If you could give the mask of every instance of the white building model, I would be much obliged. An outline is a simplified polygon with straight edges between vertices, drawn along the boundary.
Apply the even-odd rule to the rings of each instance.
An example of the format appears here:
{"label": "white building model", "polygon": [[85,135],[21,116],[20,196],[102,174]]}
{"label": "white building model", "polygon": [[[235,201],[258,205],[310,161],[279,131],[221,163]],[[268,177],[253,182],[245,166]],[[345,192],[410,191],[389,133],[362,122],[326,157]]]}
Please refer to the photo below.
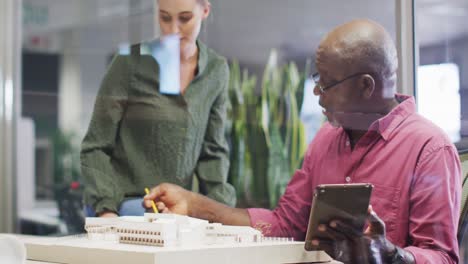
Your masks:
{"label": "white building model", "polygon": [[[89,239],[96,240],[102,240],[117,241],[121,243],[144,245],[167,247],[168,246],[192,246],[222,244],[237,243],[248,243],[261,242],[265,240],[261,232],[253,228],[245,226],[228,226],[217,223],[210,223],[207,221],[191,217],[173,214],[160,214],[147,213],[142,217],[97,218],[93,217],[86,218],[85,229],[87,231]],[[289,241],[289,239],[276,239],[276,241]],[[267,240],[273,241],[269,237]]]}

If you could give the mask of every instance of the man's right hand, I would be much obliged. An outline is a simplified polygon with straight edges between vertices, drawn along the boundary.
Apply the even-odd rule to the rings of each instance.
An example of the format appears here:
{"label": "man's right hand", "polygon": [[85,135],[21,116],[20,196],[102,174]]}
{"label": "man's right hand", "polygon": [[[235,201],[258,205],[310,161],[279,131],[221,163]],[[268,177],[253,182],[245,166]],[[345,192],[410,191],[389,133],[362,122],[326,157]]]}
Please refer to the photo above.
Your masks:
{"label": "man's right hand", "polygon": [[203,195],[186,190],[179,186],[172,184],[164,183],[152,188],[149,194],[144,197],[143,206],[149,209],[151,208],[151,201],[154,201],[160,212],[165,213],[172,213],[191,216],[192,217],[203,219],[213,222],[221,223],[227,225],[231,225],[250,226],[250,217],[246,209],[234,208],[228,206],[211,199]]}
{"label": "man's right hand", "polygon": [[167,183],[163,183],[151,189],[150,193],[144,197],[144,201],[143,203],[146,208],[151,209],[152,206],[151,201],[155,202],[158,209],[161,213],[174,213],[184,215],[190,215],[190,210],[191,200],[195,194],[177,185]]}

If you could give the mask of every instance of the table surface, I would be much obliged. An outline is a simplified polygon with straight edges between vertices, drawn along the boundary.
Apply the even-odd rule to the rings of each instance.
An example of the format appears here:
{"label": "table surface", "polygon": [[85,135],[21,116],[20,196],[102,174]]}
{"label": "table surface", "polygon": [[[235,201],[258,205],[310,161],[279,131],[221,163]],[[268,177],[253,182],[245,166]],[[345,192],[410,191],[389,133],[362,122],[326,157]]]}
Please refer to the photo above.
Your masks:
{"label": "table surface", "polygon": [[180,247],[156,247],[122,244],[106,241],[92,241],[83,236],[58,238],[23,236],[17,237],[26,244],[28,259],[27,264],[41,264],[60,263],[64,264],[99,263],[127,263],[131,262],[143,264],[170,263],[246,263],[250,262],[259,263],[298,263],[303,262],[340,263],[333,260],[323,252],[308,252],[304,250],[303,242],[264,242],[260,243],[200,246]]}

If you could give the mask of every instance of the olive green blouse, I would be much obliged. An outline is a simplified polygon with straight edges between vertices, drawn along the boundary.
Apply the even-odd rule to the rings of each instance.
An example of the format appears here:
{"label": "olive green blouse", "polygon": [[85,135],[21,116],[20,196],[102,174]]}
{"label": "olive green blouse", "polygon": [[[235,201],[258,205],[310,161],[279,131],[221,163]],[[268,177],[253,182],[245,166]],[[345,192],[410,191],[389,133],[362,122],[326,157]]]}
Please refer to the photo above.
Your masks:
{"label": "olive green blouse", "polygon": [[158,80],[159,65],[151,55],[132,54],[128,56],[119,55],[114,58],[104,78],[97,96],[90,125],[82,144],[81,155],[81,168],[85,183],[84,200],[86,205],[91,205],[97,213],[107,210],[118,212],[120,203],[126,198],[144,196],[144,187],[151,187],[164,182],[174,183],[187,189],[191,188],[194,175],[198,178],[200,193],[231,206],[235,205],[235,190],[227,182],[229,162],[228,155],[228,148],[224,133],[229,72],[226,60],[198,41],[199,50],[197,74],[183,95],[166,95],[159,93]]}

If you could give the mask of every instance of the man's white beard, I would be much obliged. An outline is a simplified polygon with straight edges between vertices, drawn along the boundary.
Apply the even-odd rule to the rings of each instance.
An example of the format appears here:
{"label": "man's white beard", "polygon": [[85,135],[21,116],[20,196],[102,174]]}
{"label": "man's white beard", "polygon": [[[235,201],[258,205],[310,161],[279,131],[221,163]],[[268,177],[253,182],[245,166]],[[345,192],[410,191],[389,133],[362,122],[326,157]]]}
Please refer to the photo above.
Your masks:
{"label": "man's white beard", "polygon": [[364,131],[368,130],[372,122],[379,119],[385,115],[374,113],[361,113],[355,112],[351,113],[339,112],[328,113],[332,117],[330,118],[326,115],[329,123],[335,127],[342,127],[347,130],[357,130]]}

